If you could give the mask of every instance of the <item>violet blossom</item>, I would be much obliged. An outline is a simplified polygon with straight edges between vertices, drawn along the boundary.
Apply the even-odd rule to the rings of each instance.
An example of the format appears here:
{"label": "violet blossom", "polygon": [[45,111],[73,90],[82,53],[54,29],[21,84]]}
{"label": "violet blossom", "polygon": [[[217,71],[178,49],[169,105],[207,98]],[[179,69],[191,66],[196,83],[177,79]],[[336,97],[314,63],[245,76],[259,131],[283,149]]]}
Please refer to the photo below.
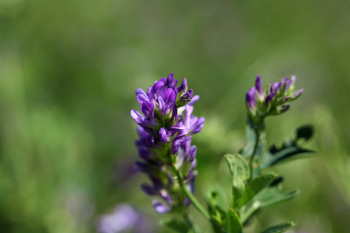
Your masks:
{"label": "violet blossom", "polygon": [[193,105],[199,98],[199,96],[194,96],[192,88],[188,90],[186,77],[183,79],[181,85],[177,87],[178,81],[171,72],[166,78],[162,78],[154,83],[146,92],[141,89],[136,89],[136,99],[141,106],[141,113],[135,110],[131,110],[131,116],[139,126],[137,130],[140,138],[136,141],[141,161],[135,162],[135,170],[147,174],[151,182],[147,184],[142,184],[141,189],[148,195],[160,197],[161,201],[157,200],[153,200],[153,207],[159,213],[165,213],[178,210],[184,205],[189,205],[190,201],[177,191],[175,191],[178,179],[171,168],[172,163],[181,171],[183,181],[188,189],[193,193],[194,191],[194,183],[197,173],[195,170],[197,163],[195,158],[197,150],[195,146],[191,146],[192,135],[199,133],[202,129],[205,121],[203,117],[198,118],[192,115],[193,109]]}

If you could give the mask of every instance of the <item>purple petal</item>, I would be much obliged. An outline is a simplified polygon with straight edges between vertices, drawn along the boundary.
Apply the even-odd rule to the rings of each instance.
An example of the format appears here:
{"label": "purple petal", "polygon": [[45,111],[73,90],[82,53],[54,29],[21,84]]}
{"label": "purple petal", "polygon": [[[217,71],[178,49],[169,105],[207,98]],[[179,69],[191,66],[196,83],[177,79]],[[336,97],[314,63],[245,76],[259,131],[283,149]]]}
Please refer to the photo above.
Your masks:
{"label": "purple petal", "polygon": [[190,168],[188,172],[188,174],[185,179],[187,179],[191,176],[193,171],[196,167],[197,166],[197,162],[196,159],[194,160],[193,161]]}
{"label": "purple petal", "polygon": [[153,196],[157,194],[157,190],[156,190],[151,186],[148,184],[145,183],[141,185],[141,187],[142,191],[149,195]]}
{"label": "purple petal", "polygon": [[171,135],[173,135],[180,131],[181,130],[186,130],[186,128],[183,123],[184,122],[180,121],[175,125],[170,127],[168,131],[172,132],[171,133]]}
{"label": "purple petal", "polygon": [[193,125],[192,124],[189,130],[191,131],[191,134],[195,134],[199,132],[200,132],[204,125],[205,119],[204,117],[200,117]]}
{"label": "purple petal", "polygon": [[187,158],[190,153],[191,146],[191,142],[192,136],[187,136],[189,137],[185,137],[185,138],[181,143],[181,145],[180,145],[182,149],[183,149],[186,156],[186,160]]}
{"label": "purple petal", "polygon": [[271,93],[276,92],[279,87],[280,87],[281,83],[279,82],[275,82],[277,83],[272,84],[270,90]]}
{"label": "purple petal", "polygon": [[139,155],[140,158],[146,160],[151,159],[149,158],[153,158],[153,154],[145,147],[144,146],[140,146],[138,149]]}
{"label": "purple petal", "polygon": [[135,91],[136,96],[141,94],[146,95],[146,94],[143,89],[139,88]]}
{"label": "purple petal", "polygon": [[185,91],[187,88],[187,82],[186,78],[183,78],[182,84],[179,86],[178,91],[179,92]]}
{"label": "purple petal", "polygon": [[154,118],[154,103],[152,102],[144,101],[141,106],[141,110],[144,115],[151,120],[155,119]]}
{"label": "purple petal", "polygon": [[257,88],[253,87],[247,92],[246,97],[246,101],[247,105],[251,108],[256,107],[255,98],[255,93],[256,89]]}
{"label": "purple petal", "polygon": [[167,105],[169,102],[169,100],[173,92],[173,89],[169,88],[165,90],[162,94],[162,96],[161,96],[164,101],[165,104]]}
{"label": "purple petal", "polygon": [[178,119],[178,113],[177,108],[175,104],[173,104],[172,111],[172,118],[175,119],[176,122]]}
{"label": "purple petal", "polygon": [[293,94],[294,99],[295,98],[300,96],[304,91],[304,89],[302,89],[298,91]]}
{"label": "purple petal", "polygon": [[138,126],[136,130],[137,130],[138,135],[141,137],[146,137],[150,134],[142,127]]}
{"label": "purple petal", "polygon": [[180,140],[175,140],[173,143],[172,147],[171,151],[172,149],[172,154],[174,155],[178,153],[180,145]]}
{"label": "purple petal", "polygon": [[134,167],[135,170],[139,172],[148,173],[150,173],[150,169],[151,170],[149,166],[146,164],[139,162],[135,162]]}
{"label": "purple petal", "polygon": [[177,80],[173,78],[174,74],[175,73],[170,73],[167,78],[166,85],[169,89],[170,88],[174,89],[176,87],[178,80]]}
{"label": "purple petal", "polygon": [[145,116],[141,115],[137,110],[131,110],[131,115],[133,119],[134,119],[137,124],[141,124],[142,123],[146,120]]}
{"label": "purple petal", "polygon": [[163,126],[159,131],[159,138],[160,142],[165,143],[169,142],[168,141],[167,131]]}
{"label": "purple petal", "polygon": [[189,153],[189,162],[191,162],[195,159],[197,151],[197,149],[195,145],[194,145],[192,146],[191,147]]}
{"label": "purple petal", "polygon": [[145,94],[140,94],[136,96],[136,98],[139,104],[141,104],[145,101],[149,101],[149,99],[147,95]]}
{"label": "purple petal", "polygon": [[150,94],[149,92],[149,97],[150,101],[151,101],[156,98],[155,94],[156,94],[158,90],[164,87],[164,83],[163,82],[159,82],[159,81],[155,83],[151,89]]}
{"label": "purple petal", "polygon": [[270,93],[265,99],[265,103],[267,107],[268,106],[276,94],[276,92],[274,92]]}
{"label": "purple petal", "polygon": [[195,95],[188,104],[188,105],[192,105],[191,106],[199,100],[200,96],[199,95]]}
{"label": "purple petal", "polygon": [[185,114],[184,125],[187,127],[185,128],[189,128],[190,127],[190,123],[191,115],[193,111],[194,107],[189,105],[186,105],[186,109],[185,107],[186,110]]}
{"label": "purple petal", "polygon": [[169,206],[167,206],[167,205],[156,200],[153,200],[153,208],[154,208],[156,212],[161,213],[161,214],[168,213],[170,210]]}
{"label": "purple petal", "polygon": [[165,106],[165,104],[161,96],[159,96],[158,99],[158,103],[159,109],[162,114],[164,114]]}
{"label": "purple petal", "polygon": [[168,78],[164,77],[159,80],[159,81],[164,83],[165,85],[166,83],[167,79]]}
{"label": "purple petal", "polygon": [[164,190],[163,189],[159,191],[159,195],[170,205],[174,204],[173,203],[173,200],[171,196]]}
{"label": "purple petal", "polygon": [[261,97],[262,96],[263,96],[262,88],[262,84],[261,77],[259,74],[256,79],[256,83],[255,85],[256,89]]}

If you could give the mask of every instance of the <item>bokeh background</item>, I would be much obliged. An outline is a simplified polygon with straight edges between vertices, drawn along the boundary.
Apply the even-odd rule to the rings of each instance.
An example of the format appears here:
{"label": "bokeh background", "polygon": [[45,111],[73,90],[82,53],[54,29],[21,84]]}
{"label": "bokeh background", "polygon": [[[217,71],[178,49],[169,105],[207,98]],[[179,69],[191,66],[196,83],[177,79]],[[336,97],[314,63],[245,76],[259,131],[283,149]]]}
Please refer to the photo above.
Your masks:
{"label": "bokeh background", "polygon": [[[261,74],[265,84],[294,74],[298,76],[297,87],[306,89],[303,97],[292,104],[292,109],[280,117],[270,118],[267,124],[267,138],[269,144],[291,138],[295,128],[302,124],[314,123],[317,136],[306,146],[318,151],[318,158],[300,160],[274,168],[286,178],[285,190],[300,189],[302,194],[290,202],[267,208],[256,219],[249,231],[254,233],[268,225],[287,220],[294,220],[298,225],[288,232],[327,233],[344,233],[350,231],[350,111],[349,107],[350,69],[350,0],[295,0],[291,1],[269,0],[206,1],[196,0],[161,1],[153,0],[64,0],[58,1],[36,0],[0,0],[0,233],[95,233],[95,222],[99,215],[110,212],[118,203],[130,203],[146,214],[159,232],[170,232],[156,226],[161,216],[153,211],[150,198],[140,191],[139,186],[147,177],[133,173],[132,164],[137,158],[135,124],[130,115],[130,109],[139,108],[133,92],[139,87],[145,89],[157,79],[174,72],[177,79],[187,78],[189,86],[202,98],[196,103],[194,114],[207,118],[202,132],[194,136],[193,141],[198,147],[198,163],[197,196],[203,203],[205,194],[212,183],[225,183],[223,154],[236,152],[245,144],[244,127],[246,112],[244,101],[245,93],[254,83],[256,75]],[[207,226],[203,218],[193,209],[194,218],[202,228]]]}

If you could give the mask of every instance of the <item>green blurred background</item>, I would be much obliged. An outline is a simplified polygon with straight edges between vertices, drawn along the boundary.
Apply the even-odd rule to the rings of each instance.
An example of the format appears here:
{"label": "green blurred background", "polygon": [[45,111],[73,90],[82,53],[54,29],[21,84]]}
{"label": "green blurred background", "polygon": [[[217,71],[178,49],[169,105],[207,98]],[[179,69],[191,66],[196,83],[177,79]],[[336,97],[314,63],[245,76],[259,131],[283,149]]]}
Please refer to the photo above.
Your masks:
{"label": "green blurred background", "polygon": [[[285,190],[300,189],[301,195],[290,202],[267,208],[258,217],[248,232],[255,232],[268,225],[291,219],[299,224],[289,232],[328,233],[349,233],[350,205],[350,128],[349,92],[350,84],[350,2],[343,0],[297,0],[291,1],[269,0],[208,1],[106,0],[63,0],[59,1],[29,0],[0,0],[0,233],[81,233],[94,232],[95,217],[112,210],[117,203],[130,202],[148,215],[154,224],[162,217],[152,210],[151,199],[140,191],[139,185],[147,179],[142,175],[132,175],[132,162],[137,159],[135,123],[130,116],[130,109],[139,109],[133,92],[139,87],[145,89],[157,79],[174,72],[177,79],[187,78],[189,86],[202,98],[196,104],[194,114],[207,118],[203,131],[192,139],[198,148],[198,162],[197,197],[202,201],[211,183],[218,181],[225,184],[223,154],[236,152],[245,144],[244,129],[246,111],[244,101],[245,93],[254,83],[256,75],[261,74],[265,84],[293,74],[298,75],[297,88],[306,88],[303,97],[292,104],[292,109],[282,116],[268,119],[267,126],[267,143],[280,142],[293,136],[293,130],[301,124],[312,123],[316,126],[316,137],[307,146],[318,151],[318,158],[306,159],[276,167],[277,171],[286,177]],[[207,223],[193,210],[195,220],[204,228]],[[158,232],[169,232],[160,227]]]}

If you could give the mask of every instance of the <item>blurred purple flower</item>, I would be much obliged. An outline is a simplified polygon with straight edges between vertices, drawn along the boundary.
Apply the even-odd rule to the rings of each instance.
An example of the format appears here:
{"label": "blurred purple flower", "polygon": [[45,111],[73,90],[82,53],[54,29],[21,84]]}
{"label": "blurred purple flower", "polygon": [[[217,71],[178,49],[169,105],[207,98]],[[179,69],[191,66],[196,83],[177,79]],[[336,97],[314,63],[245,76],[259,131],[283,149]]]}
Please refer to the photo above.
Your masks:
{"label": "blurred purple flower", "polygon": [[149,220],[146,216],[136,209],[128,204],[119,204],[113,211],[111,214],[104,215],[100,217],[96,224],[97,231],[100,233],[125,233],[129,232],[138,233],[154,233],[154,230]]}

